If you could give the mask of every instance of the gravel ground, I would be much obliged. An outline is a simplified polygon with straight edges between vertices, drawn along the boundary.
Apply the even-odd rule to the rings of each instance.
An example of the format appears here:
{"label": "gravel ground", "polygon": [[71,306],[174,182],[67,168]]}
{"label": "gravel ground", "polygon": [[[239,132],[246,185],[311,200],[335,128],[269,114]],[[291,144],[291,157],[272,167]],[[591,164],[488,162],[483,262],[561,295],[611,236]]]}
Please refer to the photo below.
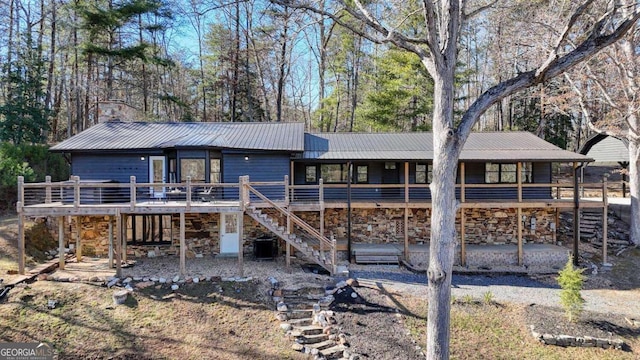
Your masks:
{"label": "gravel ground", "polygon": [[[560,306],[559,297],[560,288],[547,281],[539,281],[527,276],[518,276],[454,275],[452,281],[452,296],[459,298],[468,295],[481,300],[484,294],[489,291],[493,294],[494,299],[499,302],[508,302],[520,304],[534,304],[548,306]],[[350,276],[356,278],[363,284],[372,283],[379,283],[383,286],[388,287],[397,291],[410,293],[415,296],[427,296],[427,280],[425,274],[416,274],[397,267],[385,266],[368,266],[366,270],[357,266],[351,266]],[[581,291],[586,301],[585,310],[602,313],[615,313],[637,317],[640,312],[640,290],[623,291],[608,289],[591,289]]]}

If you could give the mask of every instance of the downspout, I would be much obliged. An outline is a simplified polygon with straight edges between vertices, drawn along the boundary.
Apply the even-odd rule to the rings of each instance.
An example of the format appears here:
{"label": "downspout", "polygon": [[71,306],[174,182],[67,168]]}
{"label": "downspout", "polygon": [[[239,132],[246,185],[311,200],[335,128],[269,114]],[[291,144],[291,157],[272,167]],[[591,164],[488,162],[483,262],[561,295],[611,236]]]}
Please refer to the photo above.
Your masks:
{"label": "downspout", "polygon": [[586,164],[586,162],[574,162],[574,172],[573,176],[574,180],[574,192],[573,196],[574,200],[574,218],[573,220],[574,224],[573,232],[574,236],[573,249],[573,262],[574,266],[579,266],[579,251],[578,246],[580,239],[580,196],[578,176]]}
{"label": "downspout", "polygon": [[346,163],[348,168],[347,181],[347,212],[348,210],[347,217],[347,245],[348,257],[350,264],[352,260],[351,241],[351,226],[352,228],[351,219],[351,193],[352,171],[352,162],[350,161]]}

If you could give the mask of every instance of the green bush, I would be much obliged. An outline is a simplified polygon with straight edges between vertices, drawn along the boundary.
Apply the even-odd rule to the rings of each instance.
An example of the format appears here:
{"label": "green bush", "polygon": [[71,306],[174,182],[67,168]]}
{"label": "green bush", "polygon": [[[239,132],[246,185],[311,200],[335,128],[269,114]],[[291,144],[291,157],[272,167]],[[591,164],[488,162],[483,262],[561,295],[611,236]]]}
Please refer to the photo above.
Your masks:
{"label": "green bush", "polygon": [[557,280],[562,289],[560,293],[560,301],[570,322],[577,321],[584,308],[585,300],[582,298],[581,293],[585,276],[582,274],[584,269],[573,268],[572,258],[570,258],[565,266],[559,273]]}
{"label": "green bush", "polygon": [[63,156],[59,154],[49,153],[47,145],[14,145],[10,143],[0,143],[0,213],[13,209],[17,200],[17,180],[18,176],[23,176],[26,182],[44,182],[46,175],[52,175],[52,181],[60,181],[69,178],[69,167]]}

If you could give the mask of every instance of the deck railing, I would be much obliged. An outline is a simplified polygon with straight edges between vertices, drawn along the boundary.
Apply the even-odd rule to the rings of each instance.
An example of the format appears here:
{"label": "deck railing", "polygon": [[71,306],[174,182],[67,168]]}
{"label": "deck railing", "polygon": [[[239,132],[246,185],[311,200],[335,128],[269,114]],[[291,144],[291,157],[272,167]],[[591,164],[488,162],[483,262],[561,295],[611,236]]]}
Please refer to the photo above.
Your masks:
{"label": "deck railing", "polygon": [[[25,183],[21,176],[18,181],[18,201],[21,206],[44,206],[71,205],[75,207],[109,205],[113,206],[120,205],[134,208],[141,205],[164,203],[176,205],[178,203],[188,207],[194,204],[213,203],[220,201],[240,201],[240,183],[196,183],[189,179],[182,183],[140,183],[132,176],[129,183],[120,183],[108,181],[83,180],[74,175],[69,181],[51,182],[49,176],[45,182],[37,183]],[[270,200],[286,206],[290,203],[322,204],[326,201],[334,201],[345,202],[349,190],[352,201],[429,202],[431,197],[428,185],[422,184],[325,184],[321,179],[318,184],[308,185],[290,185],[286,175],[282,181],[260,182],[251,182],[249,184]],[[470,184],[456,184],[456,196],[462,202],[505,201],[518,203],[538,201],[574,201],[574,183],[532,183]],[[577,194],[581,198],[607,198],[609,184],[605,181],[598,183],[580,183]],[[246,200],[250,202],[262,202],[255,194],[250,194]]]}

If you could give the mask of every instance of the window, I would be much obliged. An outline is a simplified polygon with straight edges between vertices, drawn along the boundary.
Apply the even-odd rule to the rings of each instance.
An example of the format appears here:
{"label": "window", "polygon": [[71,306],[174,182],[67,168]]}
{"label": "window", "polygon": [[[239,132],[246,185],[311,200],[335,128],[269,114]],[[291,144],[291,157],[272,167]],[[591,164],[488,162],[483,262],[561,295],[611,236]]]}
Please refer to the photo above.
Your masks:
{"label": "window", "polygon": [[432,164],[416,164],[416,168],[415,181],[416,184],[427,184],[432,182],[433,172],[433,168]]}
{"label": "window", "polygon": [[205,159],[192,159],[184,158],[180,160],[180,169],[181,173],[180,176],[182,181],[186,181],[187,177],[191,177],[191,182],[205,182]]}
{"label": "window", "polygon": [[356,168],[356,183],[368,183],[368,166],[366,165],[357,165]]}
{"label": "window", "polygon": [[153,245],[170,244],[172,237],[172,228],[171,215],[132,215],[127,217],[127,241],[132,244],[137,245]]}
{"label": "window", "polygon": [[212,183],[217,184],[221,182],[221,165],[220,167],[221,162],[220,159],[216,159],[212,158],[211,160],[210,158],[210,177],[209,182]]}
{"label": "window", "polygon": [[394,162],[385,162],[385,170],[395,170],[396,168],[396,163]]}
{"label": "window", "polygon": [[314,165],[307,165],[305,168],[305,182],[308,183],[316,183],[317,179],[317,167]]}
{"label": "window", "polygon": [[321,177],[325,183],[347,183],[347,168],[348,168],[346,164],[321,164]]}
{"label": "window", "polygon": [[[485,183],[517,183],[517,164],[511,163],[485,163]],[[522,164],[521,170],[522,182],[525,183],[532,183],[532,163],[528,162]]]}

